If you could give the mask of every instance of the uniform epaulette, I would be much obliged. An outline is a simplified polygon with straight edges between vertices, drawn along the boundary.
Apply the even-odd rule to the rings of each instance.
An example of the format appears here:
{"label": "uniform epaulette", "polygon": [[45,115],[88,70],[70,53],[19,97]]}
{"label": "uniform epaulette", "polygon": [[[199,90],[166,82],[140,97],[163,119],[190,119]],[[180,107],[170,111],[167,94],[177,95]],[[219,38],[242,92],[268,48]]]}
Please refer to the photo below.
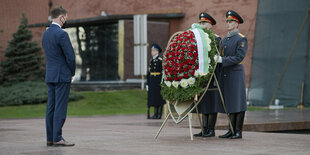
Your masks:
{"label": "uniform epaulette", "polygon": [[160,60],[162,60],[162,58],[160,57],[157,58]]}
{"label": "uniform epaulette", "polygon": [[219,37],[219,35],[215,34],[214,35],[214,36]]}
{"label": "uniform epaulette", "polygon": [[243,34],[239,33],[237,34],[243,38],[245,37]]}

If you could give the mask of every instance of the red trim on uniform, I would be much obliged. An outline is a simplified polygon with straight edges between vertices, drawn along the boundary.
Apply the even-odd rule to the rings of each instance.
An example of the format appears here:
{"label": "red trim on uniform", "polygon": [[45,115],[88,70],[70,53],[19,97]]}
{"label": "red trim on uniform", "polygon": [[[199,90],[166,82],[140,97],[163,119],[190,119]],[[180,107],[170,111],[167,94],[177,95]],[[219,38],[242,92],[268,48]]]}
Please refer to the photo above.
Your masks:
{"label": "red trim on uniform", "polygon": [[213,24],[213,22],[209,19],[205,17],[203,17],[199,20],[202,21],[206,21],[210,23],[212,26]]}
{"label": "red trim on uniform", "polygon": [[238,21],[236,22],[240,23],[239,19],[237,17],[230,15],[227,17],[227,21],[228,19]]}

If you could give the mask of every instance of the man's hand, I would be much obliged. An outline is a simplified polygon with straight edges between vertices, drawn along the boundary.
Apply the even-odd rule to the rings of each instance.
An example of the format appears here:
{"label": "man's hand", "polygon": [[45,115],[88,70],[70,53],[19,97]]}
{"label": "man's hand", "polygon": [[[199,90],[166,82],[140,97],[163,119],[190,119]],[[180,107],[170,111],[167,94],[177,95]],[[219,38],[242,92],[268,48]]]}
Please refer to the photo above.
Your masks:
{"label": "man's hand", "polygon": [[215,61],[217,61],[217,63],[222,63],[222,57],[217,55],[215,55],[214,58]]}

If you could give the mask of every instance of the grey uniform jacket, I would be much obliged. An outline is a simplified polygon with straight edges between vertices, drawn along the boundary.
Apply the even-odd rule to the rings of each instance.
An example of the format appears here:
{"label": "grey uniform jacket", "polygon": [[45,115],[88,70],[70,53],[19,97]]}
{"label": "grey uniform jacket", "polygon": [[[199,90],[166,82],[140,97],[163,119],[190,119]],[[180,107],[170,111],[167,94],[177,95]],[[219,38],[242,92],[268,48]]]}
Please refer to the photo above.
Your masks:
{"label": "grey uniform jacket", "polygon": [[[222,62],[220,74],[220,86],[223,93],[225,103],[226,107],[227,113],[234,113],[247,110],[246,99],[246,88],[245,73],[243,65],[241,63],[245,56],[248,48],[247,38],[244,36],[237,30],[228,34],[228,35],[221,40],[220,46],[220,50],[222,58]],[[222,104],[218,104],[218,112],[225,113],[224,109]]]}

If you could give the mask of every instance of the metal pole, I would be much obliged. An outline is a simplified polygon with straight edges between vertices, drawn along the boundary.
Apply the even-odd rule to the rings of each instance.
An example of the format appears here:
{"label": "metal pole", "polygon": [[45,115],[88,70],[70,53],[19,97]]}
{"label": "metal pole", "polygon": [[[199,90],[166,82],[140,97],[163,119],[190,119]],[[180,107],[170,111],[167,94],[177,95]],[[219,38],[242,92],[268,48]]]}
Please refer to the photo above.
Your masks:
{"label": "metal pole", "polygon": [[[305,83],[307,70],[308,56],[309,51],[310,31],[310,21],[309,19],[308,27],[307,42],[307,44],[305,54],[304,72],[302,84],[301,93],[300,104],[296,107],[300,108],[303,108],[304,106],[304,93]],[[310,9],[310,7],[308,10],[309,13]]]}
{"label": "metal pole", "polygon": [[304,18],[303,22],[300,27],[298,34],[292,48],[288,58],[286,62],[280,77],[280,80],[279,80],[277,85],[273,93],[273,95],[269,103],[269,105],[271,105],[276,95],[281,83],[287,68],[293,54],[295,50],[295,48],[299,39],[304,26],[308,16],[310,8],[309,7]]}
{"label": "metal pole", "polygon": [[[157,139],[159,135],[166,123],[168,119],[171,114],[170,112],[166,117],[160,128],[157,133],[154,139]],[[169,103],[168,102],[168,104],[169,104]],[[173,117],[173,116],[172,115],[172,117]]]}

